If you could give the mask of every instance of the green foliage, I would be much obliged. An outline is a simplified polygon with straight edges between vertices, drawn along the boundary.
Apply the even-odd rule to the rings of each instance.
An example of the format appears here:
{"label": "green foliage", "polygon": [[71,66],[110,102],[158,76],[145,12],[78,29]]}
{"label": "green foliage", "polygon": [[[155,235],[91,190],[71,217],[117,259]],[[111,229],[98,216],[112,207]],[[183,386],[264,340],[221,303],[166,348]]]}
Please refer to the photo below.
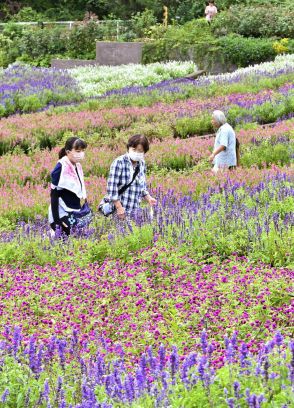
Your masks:
{"label": "green foliage", "polygon": [[138,12],[132,16],[132,29],[134,32],[136,38],[141,38],[146,37],[147,33],[148,33],[149,27],[154,26],[157,22],[155,17],[153,11],[147,9],[142,12],[142,13]]}
{"label": "green foliage", "polygon": [[[290,364],[291,354],[287,349],[285,355],[276,350],[269,354],[269,371],[279,377],[280,381],[274,380],[274,377],[264,380],[259,376],[253,375],[258,366],[255,358],[250,357],[246,359],[249,369],[243,371],[237,363],[230,363],[216,370],[213,382],[208,386],[201,381],[196,381],[192,387],[185,387],[177,374],[169,393],[169,406],[175,408],[183,408],[208,407],[217,404],[218,408],[228,407],[223,389],[226,389],[228,394],[227,398],[234,398],[233,382],[238,381],[240,388],[240,394],[239,403],[246,407],[246,390],[250,390],[251,395],[264,395],[265,399],[264,408],[285,405],[291,405],[292,396],[287,391],[290,387],[290,380],[286,364]],[[0,382],[0,390],[1,396],[7,388],[9,392],[6,403],[2,403],[3,407],[23,407],[27,396],[29,395],[29,406],[36,406],[44,391],[44,382],[49,379],[49,395],[50,401],[56,401],[56,385],[58,381],[58,377],[62,377],[62,384],[67,404],[79,403],[81,399],[83,382],[79,380],[81,375],[81,370],[76,358],[71,363],[67,362],[63,371],[57,360],[43,365],[41,373],[36,376],[29,367],[28,358],[24,352],[16,358],[8,355],[3,358]],[[123,403],[126,408],[154,408],[155,398],[148,394],[131,403]],[[96,386],[95,393],[98,401],[111,403],[114,408],[122,408],[121,403],[114,400],[108,395],[103,385]],[[197,376],[197,369],[194,367],[188,371],[188,377]],[[162,389],[159,375],[159,381],[155,380],[158,390]]]}
{"label": "green foliage", "polygon": [[[107,258],[122,259],[126,261],[131,258],[133,253],[143,248],[148,247],[152,243],[153,235],[152,226],[147,225],[141,228],[134,227],[131,234],[128,234],[123,237],[118,237],[111,242],[104,236],[98,241],[82,241],[73,237],[67,244],[59,245],[63,242],[58,240],[51,244],[48,237],[36,237],[27,230],[27,237],[20,235],[19,239],[8,243],[0,243],[0,265],[18,263],[22,265],[29,265],[33,264],[44,265],[48,263],[53,264],[58,261],[61,256],[64,261],[70,261],[72,252],[78,252],[82,251],[83,255],[78,259],[78,266],[85,266],[92,262],[102,262]],[[99,216],[95,221],[96,226],[105,222],[109,224],[109,233],[111,233],[113,228],[109,221]],[[122,228],[125,228],[126,232],[130,232],[129,226],[122,224]],[[3,221],[6,225],[10,225],[8,221]]]}
{"label": "green foliage", "polygon": [[43,18],[41,14],[40,14],[30,7],[23,7],[25,8],[21,8],[19,12],[17,14],[13,15],[11,20],[15,22],[33,22],[42,21]]}
{"label": "green foliage", "polygon": [[64,54],[66,50],[64,30],[58,27],[56,28],[44,28],[46,29],[33,28],[24,30],[21,40],[19,42],[19,47],[21,55],[18,60],[35,65],[44,66],[50,65],[51,57],[57,55]]}
{"label": "green foliage", "polygon": [[282,166],[289,165],[291,160],[291,156],[294,152],[294,146],[287,143],[277,143],[274,146],[270,140],[264,142],[257,146],[252,145],[244,152],[242,152],[241,161],[241,166],[248,167],[257,166],[258,168],[267,167],[271,166],[273,164]]}
{"label": "green foliage", "polygon": [[269,7],[268,5],[252,6],[247,6],[243,7],[238,5],[231,6],[229,10],[219,13],[213,21],[212,26],[213,31],[218,35],[226,35],[233,32],[248,37],[264,37],[266,38],[275,36],[280,37],[285,37],[294,38],[294,26],[293,22],[294,18],[293,6],[282,4],[278,6],[273,6]]}
{"label": "green foliage", "polygon": [[204,14],[204,3],[202,2],[197,1],[193,0],[183,0],[185,1],[181,1],[177,9],[176,10],[176,15],[175,17],[178,22],[183,23],[190,21],[197,17],[202,17]]}
{"label": "green foliage", "polygon": [[20,54],[21,52],[19,48],[19,43],[22,36],[23,28],[13,23],[10,23],[5,26],[3,30],[0,34],[0,65],[5,67],[14,62]]}
{"label": "green foliage", "polygon": [[219,44],[221,48],[224,59],[228,62],[235,64],[239,67],[244,67],[255,64],[265,61],[274,59],[275,55],[275,52],[272,45],[273,43],[271,39],[263,38],[265,39],[245,38],[240,35],[236,34],[230,34],[226,36],[219,39]]}
{"label": "green foliage", "polygon": [[151,42],[145,44],[143,55],[143,61],[146,63],[173,59],[177,60],[193,58],[194,54],[197,54],[202,51],[202,55],[206,53],[204,52],[216,42],[211,32],[210,28],[205,19],[200,19],[198,20],[193,20],[181,26],[168,26],[165,31],[160,25],[156,26],[150,34],[151,36]]}
{"label": "green foliage", "polygon": [[213,129],[211,123],[211,116],[205,113],[201,116],[193,117],[185,117],[177,120],[175,127],[175,132],[174,134],[176,137],[185,138],[195,135],[201,135],[205,134],[212,133]]}
{"label": "green foliage", "polygon": [[93,21],[91,21],[86,24],[80,25],[76,25],[72,31],[69,34],[66,46],[68,54],[71,58],[76,58],[95,59],[95,55],[96,41],[103,38],[103,33],[102,28]]}

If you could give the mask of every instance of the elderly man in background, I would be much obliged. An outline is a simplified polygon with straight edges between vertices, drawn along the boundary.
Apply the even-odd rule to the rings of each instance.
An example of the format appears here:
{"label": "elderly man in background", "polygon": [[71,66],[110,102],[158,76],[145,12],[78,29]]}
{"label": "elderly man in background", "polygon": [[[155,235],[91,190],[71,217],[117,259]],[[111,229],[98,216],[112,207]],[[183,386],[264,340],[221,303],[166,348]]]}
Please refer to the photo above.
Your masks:
{"label": "elderly man in background", "polygon": [[217,110],[213,112],[211,122],[214,128],[217,129],[213,152],[209,157],[209,159],[214,165],[213,170],[215,173],[222,169],[234,169],[237,165],[236,135],[233,129],[227,122],[225,115],[222,111]]}

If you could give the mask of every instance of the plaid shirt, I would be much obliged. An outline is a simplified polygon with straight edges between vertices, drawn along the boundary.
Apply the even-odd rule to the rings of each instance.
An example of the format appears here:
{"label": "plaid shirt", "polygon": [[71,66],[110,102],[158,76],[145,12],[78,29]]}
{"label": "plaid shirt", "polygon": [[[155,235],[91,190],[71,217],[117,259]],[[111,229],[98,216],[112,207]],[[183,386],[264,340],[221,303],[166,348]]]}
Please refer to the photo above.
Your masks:
{"label": "plaid shirt", "polygon": [[124,192],[122,196],[118,196],[118,190],[129,183],[132,179],[134,171],[133,166],[128,154],[126,154],[117,158],[112,164],[110,168],[110,172],[107,183],[107,197],[113,201],[119,200],[127,213],[129,213],[138,208],[142,197],[143,197],[149,194],[146,183],[146,166],[144,161],[139,161],[140,171],[129,188]]}

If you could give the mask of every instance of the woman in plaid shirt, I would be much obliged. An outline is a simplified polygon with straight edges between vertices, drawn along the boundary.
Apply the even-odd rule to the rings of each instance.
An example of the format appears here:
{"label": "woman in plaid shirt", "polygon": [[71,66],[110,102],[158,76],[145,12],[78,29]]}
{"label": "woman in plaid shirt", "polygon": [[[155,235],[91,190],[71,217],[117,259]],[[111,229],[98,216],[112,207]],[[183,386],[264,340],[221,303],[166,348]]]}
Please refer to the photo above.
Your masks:
{"label": "woman in plaid shirt", "polygon": [[[142,135],[134,135],[129,140],[127,146],[127,153],[115,159],[111,166],[107,184],[107,196],[113,203],[116,209],[116,213],[119,218],[123,219],[139,207],[142,198],[148,202],[150,206],[154,206],[157,200],[151,197],[147,189],[146,180],[146,167],[144,159],[144,154],[148,152],[149,148],[149,143],[147,138]],[[133,182],[120,197],[118,191],[133,180],[132,179],[137,167],[138,173]]]}

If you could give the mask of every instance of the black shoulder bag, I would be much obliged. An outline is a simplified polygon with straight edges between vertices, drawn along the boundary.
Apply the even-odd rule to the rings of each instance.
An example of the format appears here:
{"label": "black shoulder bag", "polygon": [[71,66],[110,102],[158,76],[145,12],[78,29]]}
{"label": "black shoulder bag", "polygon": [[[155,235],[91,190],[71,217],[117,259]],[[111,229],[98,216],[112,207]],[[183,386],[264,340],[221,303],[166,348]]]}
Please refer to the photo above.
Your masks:
{"label": "black shoulder bag", "polygon": [[[101,214],[107,217],[115,212],[115,207],[113,203],[106,197],[104,197],[99,205],[98,210]],[[140,170],[140,165],[138,165],[135,170],[132,179],[129,183],[118,190],[118,193],[120,197],[131,185],[134,181]]]}

